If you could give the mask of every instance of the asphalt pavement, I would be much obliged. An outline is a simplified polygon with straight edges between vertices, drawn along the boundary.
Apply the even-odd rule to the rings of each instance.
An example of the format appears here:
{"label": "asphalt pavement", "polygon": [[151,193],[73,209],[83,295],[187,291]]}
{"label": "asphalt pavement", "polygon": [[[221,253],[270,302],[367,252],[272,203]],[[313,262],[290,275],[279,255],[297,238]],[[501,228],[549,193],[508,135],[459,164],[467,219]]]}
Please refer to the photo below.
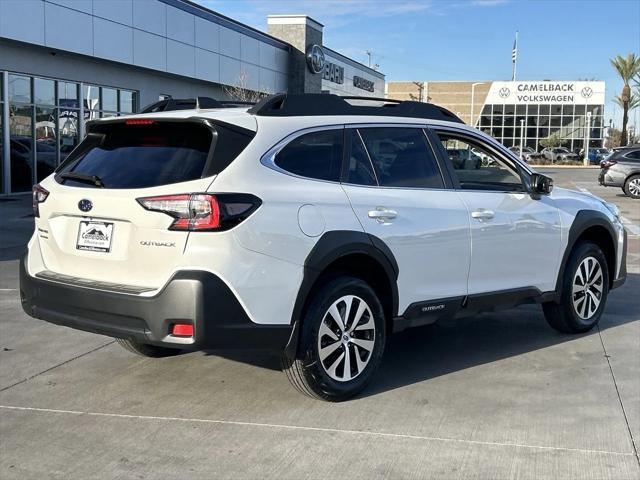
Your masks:
{"label": "asphalt pavement", "polygon": [[373,385],[356,399],[335,405],[305,398],[290,387],[275,358],[255,354],[217,355],[211,352],[197,352],[164,359],[144,359],[126,352],[109,338],[60,327],[26,317],[20,307],[17,288],[17,261],[32,227],[28,197],[0,198],[0,373],[0,479],[118,479],[305,478],[580,479],[640,479],[640,319],[640,202],[620,196],[621,191],[597,186],[597,169],[538,169],[553,176],[556,185],[587,190],[619,205],[629,230],[628,282],[612,293],[599,327],[584,335],[565,336],[549,329],[538,306],[532,305],[407,331],[391,337],[380,371]]}

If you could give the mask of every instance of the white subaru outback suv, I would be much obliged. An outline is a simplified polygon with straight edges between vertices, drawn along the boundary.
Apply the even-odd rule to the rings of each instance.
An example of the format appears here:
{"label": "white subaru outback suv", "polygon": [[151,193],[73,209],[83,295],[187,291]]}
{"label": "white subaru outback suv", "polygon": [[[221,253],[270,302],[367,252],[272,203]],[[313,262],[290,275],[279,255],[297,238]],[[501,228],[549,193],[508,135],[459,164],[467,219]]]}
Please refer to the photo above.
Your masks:
{"label": "white subaru outback suv", "polygon": [[[601,318],[609,291],[625,281],[626,235],[616,208],[591,195],[555,188],[549,178],[537,173],[493,139],[465,125],[449,111],[427,103],[359,100],[328,95],[280,95],[271,96],[251,108],[226,108],[212,100],[207,108],[155,112],[89,122],[86,137],[55,173],[34,188],[35,231],[21,264],[20,293],[25,313],[53,323],[116,337],[122,346],[144,356],[161,357],[192,349],[265,349],[281,353],[290,382],[304,393],[333,402],[354,396],[369,383],[379,365],[389,334],[444,319],[531,302],[540,303],[550,326],[563,333],[579,333],[591,329]],[[480,155],[490,162],[474,161]]]}

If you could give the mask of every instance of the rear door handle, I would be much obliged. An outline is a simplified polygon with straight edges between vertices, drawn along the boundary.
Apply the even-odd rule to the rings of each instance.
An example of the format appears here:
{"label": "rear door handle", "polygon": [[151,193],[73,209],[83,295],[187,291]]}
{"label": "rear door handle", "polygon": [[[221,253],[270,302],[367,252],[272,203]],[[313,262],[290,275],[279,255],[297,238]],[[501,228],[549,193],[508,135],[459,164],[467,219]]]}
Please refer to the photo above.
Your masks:
{"label": "rear door handle", "polygon": [[368,218],[374,219],[380,223],[388,223],[392,220],[396,218],[397,212],[393,210],[382,207],[376,207],[376,209],[368,211]]}
{"label": "rear door handle", "polygon": [[494,218],[495,215],[494,211],[482,208],[481,208],[474,210],[471,214],[472,218],[474,218],[480,220],[488,220]]}

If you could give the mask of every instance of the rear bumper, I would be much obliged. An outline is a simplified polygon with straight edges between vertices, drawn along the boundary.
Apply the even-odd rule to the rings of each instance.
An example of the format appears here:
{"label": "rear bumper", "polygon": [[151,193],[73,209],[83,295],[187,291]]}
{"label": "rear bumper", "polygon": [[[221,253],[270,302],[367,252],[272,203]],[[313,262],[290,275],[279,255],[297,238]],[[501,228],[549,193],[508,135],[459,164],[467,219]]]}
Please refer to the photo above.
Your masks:
{"label": "rear bumper", "polygon": [[[26,254],[20,262],[20,293],[23,310],[30,316],[56,324],[118,338],[128,338],[142,343],[184,349],[239,349],[264,350],[282,352],[291,336],[292,325],[263,325],[252,322],[234,294],[220,278],[209,272],[193,270],[177,272],[160,292],[151,297],[104,291],[32,277],[26,269]],[[178,323],[189,323],[194,325],[194,338],[174,337],[170,335],[172,325]]]}
{"label": "rear bumper", "polygon": [[623,187],[625,182],[626,176],[621,173],[611,169],[601,169],[598,178],[598,183],[604,186],[619,187]]}

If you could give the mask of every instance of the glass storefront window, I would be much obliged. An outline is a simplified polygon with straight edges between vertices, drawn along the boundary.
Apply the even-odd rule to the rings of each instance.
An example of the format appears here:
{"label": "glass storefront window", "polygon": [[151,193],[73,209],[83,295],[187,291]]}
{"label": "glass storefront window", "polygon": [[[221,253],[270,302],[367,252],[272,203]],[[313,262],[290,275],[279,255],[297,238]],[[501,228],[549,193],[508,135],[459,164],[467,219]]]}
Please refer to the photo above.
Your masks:
{"label": "glass storefront window", "polygon": [[[61,80],[34,77],[18,74],[8,74],[8,104],[3,104],[9,111],[9,122],[3,125],[0,114],[0,152],[2,152],[3,130],[10,133],[9,159],[0,162],[0,186],[3,186],[2,179],[8,177],[10,191],[0,191],[4,193],[29,191],[34,182],[40,181],[52,173],[58,164],[66,159],[69,154],[79,143],[80,121],[80,100],[84,102],[85,120],[93,118],[115,116],[134,112],[137,104],[137,92],[109,87],[85,84],[80,92],[79,83]],[[0,93],[4,77],[0,75]],[[10,165],[10,171],[4,171],[5,164]],[[3,105],[0,97],[0,113]]]}
{"label": "glass storefront window", "polygon": [[575,105],[575,114],[576,116],[580,115],[584,116],[585,114],[586,109],[585,105]]}
{"label": "glass storefront window", "polygon": [[75,83],[59,81],[58,84],[58,101],[60,106],[72,108],[79,108],[78,95],[78,85]]}
{"label": "glass storefront window", "polygon": [[57,121],[55,108],[41,107],[36,107],[35,112],[35,146],[37,181],[41,181],[53,172],[57,165],[57,148],[56,127]]}
{"label": "glass storefront window", "polygon": [[31,95],[31,81],[29,76],[13,75],[9,75],[9,83],[8,87],[9,93],[9,102],[27,103],[31,103],[32,96]]}
{"label": "glass storefront window", "polygon": [[33,184],[33,173],[34,169],[33,158],[32,115],[33,108],[29,106],[10,105],[10,117],[9,121],[10,143],[11,190],[13,192],[20,192],[30,190]]}
{"label": "glass storefront window", "polygon": [[92,119],[99,118],[100,102],[100,87],[93,85],[83,85],[82,99],[84,103],[85,114],[85,119]]}
{"label": "glass storefront window", "polygon": [[119,94],[120,98],[120,112],[127,113],[134,113],[134,93],[130,91],[120,90]]}
{"label": "glass storefront window", "polygon": [[52,80],[38,78],[34,78],[34,98],[36,104],[47,105],[55,105],[55,82]]}
{"label": "glass storefront window", "polygon": [[113,112],[116,112],[118,109],[117,90],[103,87],[102,90],[102,110]]}

